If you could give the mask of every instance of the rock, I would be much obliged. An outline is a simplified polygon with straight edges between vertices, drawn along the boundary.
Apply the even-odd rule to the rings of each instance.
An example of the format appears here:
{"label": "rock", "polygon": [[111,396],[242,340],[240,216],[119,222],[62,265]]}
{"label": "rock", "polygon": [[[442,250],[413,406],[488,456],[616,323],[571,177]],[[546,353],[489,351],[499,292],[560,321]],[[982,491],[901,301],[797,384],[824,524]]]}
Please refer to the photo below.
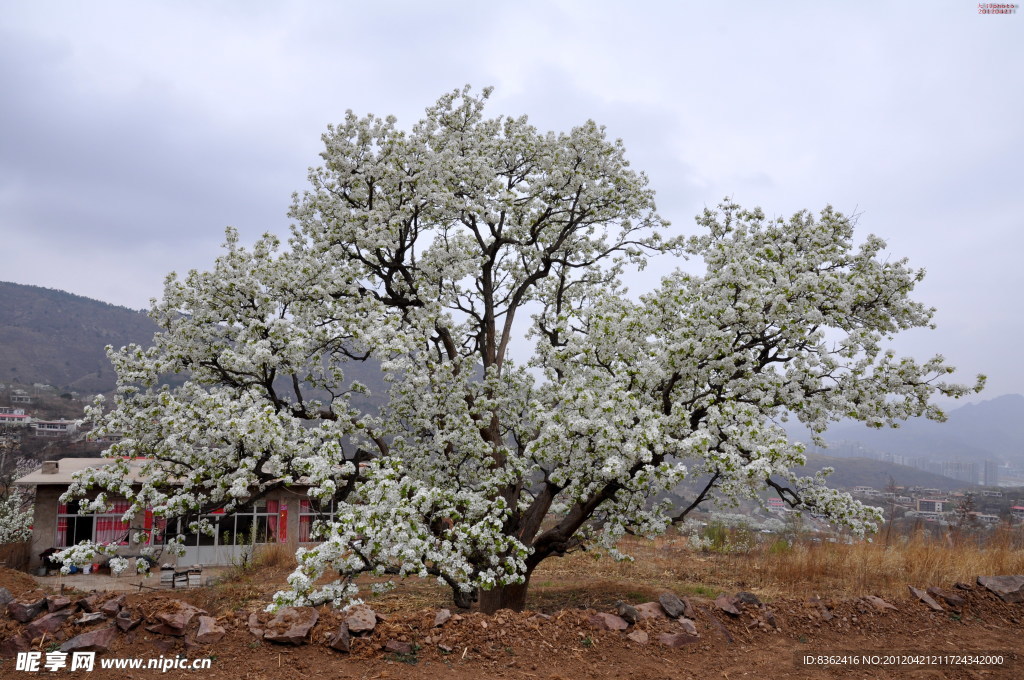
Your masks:
{"label": "rock", "polygon": [[15,600],[15,598],[11,592],[6,588],[0,587],[0,606],[6,605],[11,602]]}
{"label": "rock", "polygon": [[227,632],[222,626],[218,625],[217,620],[212,617],[203,615],[199,617],[199,628],[195,637],[195,641],[200,644],[211,644],[220,641]]}
{"label": "rock", "polygon": [[818,609],[822,618],[826,621],[831,621],[834,617],[834,615],[827,605],[822,600],[816,596],[813,596],[807,600],[809,605]]}
{"label": "rock", "polygon": [[45,633],[52,633],[60,628],[63,624],[73,613],[70,609],[65,609],[60,611],[48,614],[34,621],[25,628],[25,634],[30,640],[41,636]]}
{"label": "rock", "polygon": [[619,616],[630,624],[634,624],[640,619],[640,615],[637,609],[631,605],[622,601],[618,601],[616,604],[616,611]]}
{"label": "rock", "polygon": [[452,616],[450,610],[446,608],[439,610],[435,617],[434,623],[434,627],[439,627],[445,624]]}
{"label": "rock", "polygon": [[157,624],[146,628],[151,632],[178,637],[184,636],[187,628],[192,619],[198,614],[208,613],[192,605],[179,600],[172,600],[166,609],[157,613],[154,618]]}
{"label": "rock", "polygon": [[347,624],[343,622],[329,643],[329,646],[334,650],[346,653],[350,652],[351,646],[351,638]]}
{"label": "rock", "polygon": [[45,597],[40,599],[28,602],[15,600],[8,603],[7,606],[8,615],[17,621],[24,623],[28,623],[42,612],[47,606],[47,601]]}
{"label": "rock", "polygon": [[934,611],[944,611],[943,607],[936,602],[927,592],[908,585],[908,587],[912,594]]}
{"label": "rock", "polygon": [[699,637],[692,636],[686,633],[665,633],[659,635],[657,639],[661,643],[667,646],[675,648],[679,648],[699,641]]}
{"label": "rock", "polygon": [[1024,601],[1024,575],[1003,575],[1001,576],[977,576],[977,583],[995,594],[1003,601],[1007,603],[1018,603]]}
{"label": "rock", "polygon": [[695,611],[688,598],[682,598],[684,608],[682,616],[689,619],[695,619],[696,615]]}
{"label": "rock", "polygon": [[764,615],[763,619],[766,625],[770,626],[771,628],[780,629],[777,619],[773,611],[767,610]]}
{"label": "rock", "polygon": [[954,583],[954,588],[961,590],[971,590],[974,588],[969,584],[961,582]]}
{"label": "rock", "polygon": [[117,615],[125,601],[125,596],[121,595],[105,602],[99,607],[99,611],[112,617]]}
{"label": "rock", "polygon": [[760,606],[763,604],[756,595],[747,591],[741,591],[736,594],[735,600],[743,605]]}
{"label": "rock", "polygon": [[672,618],[678,618],[683,615],[685,607],[679,597],[672,593],[667,592],[659,595],[658,601],[667,615]]}
{"label": "rock", "polygon": [[952,608],[957,610],[962,609],[966,601],[963,597],[955,594],[946,592],[937,587],[928,587],[927,591],[930,595],[943,601]]}
{"label": "rock", "polygon": [[279,644],[303,645],[308,642],[311,630],[318,620],[318,613],[311,607],[284,607],[278,611],[276,616],[266,624],[264,639]]}
{"label": "rock", "polygon": [[413,648],[410,643],[391,639],[389,639],[383,647],[384,651],[397,654],[408,655],[413,653]]}
{"label": "rock", "polygon": [[47,598],[47,610],[52,613],[71,606],[71,599],[67,597],[55,595]]}
{"label": "rock", "polygon": [[687,634],[697,637],[699,637],[694,621],[684,617],[681,617],[677,620],[679,624]]}
{"label": "rock", "polygon": [[25,634],[20,634],[6,638],[0,642],[0,658],[5,658],[16,657],[19,652],[26,652],[31,650],[31,640],[27,638]]}
{"label": "rock", "polygon": [[106,615],[100,612],[93,612],[91,613],[84,613],[75,621],[76,625],[86,625],[103,621],[107,619]]}
{"label": "rock", "polygon": [[615,631],[626,630],[629,626],[626,620],[616,615],[602,612],[590,616],[588,619],[589,624],[594,628],[598,630],[608,630]]}
{"label": "rock", "polygon": [[60,652],[92,651],[103,652],[108,651],[110,645],[117,635],[118,630],[114,625],[109,627],[98,629],[84,633],[73,638],[61,645]]}
{"label": "rock", "polygon": [[714,603],[719,609],[728,614],[736,617],[740,616],[740,611],[736,608],[734,599],[724,594],[720,594],[715,600]]}
{"label": "rock", "polygon": [[713,623],[730,645],[734,642],[734,638],[729,631],[721,621],[716,617],[712,615],[710,618]]}
{"label": "rock", "polygon": [[364,605],[360,605],[352,608],[345,620],[351,633],[358,634],[373,631],[377,622],[377,615],[372,609]]}
{"label": "rock", "polygon": [[100,603],[101,594],[98,593],[94,593],[90,595],[80,599],[76,603],[79,608],[86,612],[91,613],[98,610]]}
{"label": "rock", "polygon": [[655,619],[666,619],[667,615],[659,602],[649,602],[634,606],[640,620]]}
{"label": "rock", "polygon": [[248,616],[247,624],[251,634],[252,634],[258,638],[262,638],[264,634],[264,630],[262,624],[260,623],[258,614],[254,612]]}
{"label": "rock", "polygon": [[877,610],[881,611],[890,610],[898,611],[895,606],[881,598],[873,595],[870,595],[863,598]]}
{"label": "rock", "polygon": [[142,621],[141,617],[135,619],[128,609],[122,609],[115,618],[115,622],[117,626],[123,633],[131,630],[138,626]]}
{"label": "rock", "polygon": [[646,645],[648,643],[649,639],[648,633],[642,630],[637,629],[629,633],[626,637],[634,642],[642,645]]}

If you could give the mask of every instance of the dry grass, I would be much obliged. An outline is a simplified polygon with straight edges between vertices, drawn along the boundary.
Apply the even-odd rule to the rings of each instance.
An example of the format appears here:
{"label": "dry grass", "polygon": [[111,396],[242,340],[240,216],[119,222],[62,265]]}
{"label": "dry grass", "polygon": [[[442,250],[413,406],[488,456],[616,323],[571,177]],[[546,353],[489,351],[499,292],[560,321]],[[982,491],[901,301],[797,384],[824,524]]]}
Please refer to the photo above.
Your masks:
{"label": "dry grass", "polygon": [[[839,543],[795,541],[791,544],[769,537],[744,553],[699,552],[691,548],[686,537],[666,536],[653,541],[628,537],[619,547],[636,559],[632,562],[619,562],[597,553],[581,553],[545,561],[532,576],[527,608],[548,613],[567,608],[613,609],[617,600],[640,602],[654,600],[660,593],[670,589],[682,595],[713,597],[722,592],[753,591],[764,599],[817,595],[841,598],[875,594],[887,598],[907,596],[907,586],[949,586],[958,581],[972,582],[980,574],[1024,574],[1024,528],[1000,529],[987,536],[985,541],[958,540],[952,533],[932,538],[921,533],[908,537],[892,538],[888,547],[880,537],[873,542]],[[293,545],[261,546],[248,570],[237,569],[208,594],[215,609],[232,609],[268,600],[272,593],[286,586],[285,579],[295,566]],[[382,613],[452,606],[450,590],[431,579],[407,578],[388,594],[371,595],[368,584],[378,579],[363,576],[364,596]]]}
{"label": "dry grass", "polygon": [[710,595],[750,588],[763,596],[808,596],[812,594],[855,597],[870,594],[893,597],[906,594],[908,584],[923,587],[933,585],[948,586],[958,581],[971,582],[980,574],[1024,574],[1024,530],[1001,528],[982,541],[958,540],[952,535],[931,538],[921,533],[891,541],[887,547],[883,542],[830,543],[765,541],[749,551],[737,554],[703,553],[691,549],[683,537],[666,537],[651,541],[628,538],[621,547],[635,558],[635,562],[615,562],[609,558],[580,554],[548,562],[539,568],[532,582],[534,592],[548,588],[583,588],[609,580],[617,582],[624,595],[633,589],[638,595],[669,587],[681,594]]}

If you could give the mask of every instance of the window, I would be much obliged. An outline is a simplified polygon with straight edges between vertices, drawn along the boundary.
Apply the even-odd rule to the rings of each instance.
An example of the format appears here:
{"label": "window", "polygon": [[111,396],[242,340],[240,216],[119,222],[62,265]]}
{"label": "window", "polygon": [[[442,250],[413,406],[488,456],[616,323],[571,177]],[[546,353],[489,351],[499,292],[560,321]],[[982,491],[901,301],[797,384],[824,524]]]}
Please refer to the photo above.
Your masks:
{"label": "window", "polygon": [[113,503],[113,511],[108,513],[78,515],[80,504],[76,501],[58,505],[56,547],[69,547],[87,539],[98,543],[128,545],[129,523],[121,519],[130,506],[129,501],[122,499],[115,499]]}
{"label": "window", "polygon": [[321,510],[315,509],[312,500],[305,499],[300,501],[299,528],[299,542],[314,542],[320,538],[316,530],[316,524],[318,521],[323,522],[329,522],[333,521],[335,512],[334,502],[332,501],[325,507]]}

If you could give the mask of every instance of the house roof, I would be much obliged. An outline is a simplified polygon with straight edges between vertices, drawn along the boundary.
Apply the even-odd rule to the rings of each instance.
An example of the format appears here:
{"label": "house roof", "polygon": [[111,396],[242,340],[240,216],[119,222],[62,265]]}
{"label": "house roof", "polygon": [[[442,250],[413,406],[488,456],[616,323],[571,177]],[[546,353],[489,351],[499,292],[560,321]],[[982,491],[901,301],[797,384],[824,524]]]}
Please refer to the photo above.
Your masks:
{"label": "house roof", "polygon": [[[15,481],[15,483],[21,485],[67,485],[72,483],[74,474],[87,468],[104,466],[113,463],[115,459],[105,458],[63,458],[58,461],[58,471],[54,473],[43,473],[42,467]],[[130,477],[132,482],[141,482],[142,478],[138,475],[138,471],[143,461],[130,461],[131,470]]]}

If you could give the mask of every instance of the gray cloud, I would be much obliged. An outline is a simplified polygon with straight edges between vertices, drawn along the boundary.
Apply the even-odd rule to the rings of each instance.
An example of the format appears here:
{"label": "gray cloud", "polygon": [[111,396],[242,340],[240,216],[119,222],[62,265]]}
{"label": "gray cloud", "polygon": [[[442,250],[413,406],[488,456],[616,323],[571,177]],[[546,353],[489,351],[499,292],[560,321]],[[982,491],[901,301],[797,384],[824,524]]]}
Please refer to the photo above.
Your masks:
{"label": "gray cloud", "polygon": [[920,355],[941,350],[968,375],[984,371],[992,376],[990,395],[1024,391],[1024,367],[1013,346],[1024,330],[1016,298],[1024,283],[1019,262],[1024,204],[1020,159],[1024,153],[1024,92],[1015,85],[1024,50],[1018,16],[978,16],[970,3],[793,3],[783,6],[749,2],[694,7],[655,3],[624,10],[622,3],[530,2],[501,7],[481,3],[305,3],[18,3],[0,16],[0,121],[5,136],[0,152],[0,278],[59,288],[138,308],[158,294],[166,271],[209,266],[228,223],[250,240],[265,230],[285,232],[291,192],[304,188],[306,167],[317,162],[321,132],[347,110],[395,115],[410,125],[441,92],[469,83],[495,86],[493,112],[528,115],[541,129],[564,129],[590,118],[607,126],[609,136],[623,138],[634,166],[648,173],[662,212],[681,231],[692,231],[694,214],[728,196],[778,215],[831,205],[861,214],[860,228],[887,237],[893,257],[906,256],[929,273],[918,294],[938,309],[939,330],[897,340],[897,348]]}

